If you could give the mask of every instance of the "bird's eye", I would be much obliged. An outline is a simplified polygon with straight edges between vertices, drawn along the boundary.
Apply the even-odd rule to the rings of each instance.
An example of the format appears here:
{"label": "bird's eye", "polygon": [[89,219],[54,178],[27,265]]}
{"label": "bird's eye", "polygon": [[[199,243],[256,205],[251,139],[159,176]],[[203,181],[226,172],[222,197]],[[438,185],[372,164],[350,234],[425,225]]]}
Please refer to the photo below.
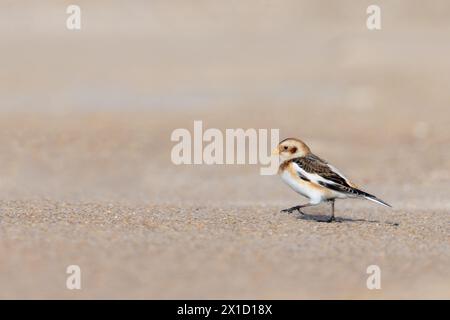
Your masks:
{"label": "bird's eye", "polygon": [[288,146],[284,146],[283,149],[286,150],[288,149]]}

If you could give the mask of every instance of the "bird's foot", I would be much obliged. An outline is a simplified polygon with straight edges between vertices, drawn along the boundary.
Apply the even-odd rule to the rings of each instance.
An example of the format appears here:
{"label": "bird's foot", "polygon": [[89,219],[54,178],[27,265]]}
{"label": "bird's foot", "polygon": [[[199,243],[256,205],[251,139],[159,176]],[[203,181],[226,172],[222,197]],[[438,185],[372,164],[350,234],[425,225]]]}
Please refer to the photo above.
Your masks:
{"label": "bird's foot", "polygon": [[283,213],[287,213],[290,214],[294,211],[298,211],[300,214],[304,215],[304,214],[300,209],[303,207],[301,206],[296,206],[286,209],[284,209],[279,212]]}

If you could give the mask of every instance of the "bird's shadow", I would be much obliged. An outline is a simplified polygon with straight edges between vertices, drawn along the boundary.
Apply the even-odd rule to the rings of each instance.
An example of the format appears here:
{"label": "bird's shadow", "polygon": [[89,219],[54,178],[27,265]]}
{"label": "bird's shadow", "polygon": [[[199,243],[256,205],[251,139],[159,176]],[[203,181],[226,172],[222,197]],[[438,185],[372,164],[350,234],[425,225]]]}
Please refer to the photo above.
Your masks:
{"label": "bird's shadow", "polygon": [[330,216],[328,215],[312,214],[296,214],[296,218],[302,220],[319,222],[328,223],[333,223],[354,222],[362,222],[371,223],[384,224],[397,227],[400,223],[394,222],[384,221],[384,222],[377,220],[359,219],[356,219],[344,217],[336,217],[334,221],[329,220]]}

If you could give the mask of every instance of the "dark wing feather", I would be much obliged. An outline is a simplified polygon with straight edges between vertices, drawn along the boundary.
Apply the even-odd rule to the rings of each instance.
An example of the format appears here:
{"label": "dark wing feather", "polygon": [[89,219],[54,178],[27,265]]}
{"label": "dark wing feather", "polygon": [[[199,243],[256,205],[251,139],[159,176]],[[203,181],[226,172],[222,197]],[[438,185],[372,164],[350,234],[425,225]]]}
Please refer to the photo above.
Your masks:
{"label": "dark wing feather", "polygon": [[[328,163],[312,153],[305,156],[293,159],[292,161],[309,174],[316,174],[324,178],[326,181],[319,180],[315,182],[329,189],[348,194],[356,196],[361,196],[386,206],[391,207],[390,205],[375,196],[361,190],[349,184],[346,178],[331,169]],[[310,179],[300,172],[298,173],[301,179],[310,181]]]}
{"label": "dark wing feather", "polygon": [[319,184],[323,186],[339,192],[349,193],[359,195],[361,191],[349,185],[346,179],[331,169],[327,162],[323,160],[317,156],[313,154],[309,154],[305,156],[297,158],[292,160],[294,162],[301,168],[307,172],[312,174],[316,174],[331,182],[318,181]]}
{"label": "dark wing feather", "polygon": [[345,178],[340,175],[332,170],[328,165],[328,163],[317,156],[313,154],[309,154],[305,156],[293,159],[294,162],[307,172],[313,174],[317,174],[326,179],[338,184],[345,186],[351,187],[347,182]]}

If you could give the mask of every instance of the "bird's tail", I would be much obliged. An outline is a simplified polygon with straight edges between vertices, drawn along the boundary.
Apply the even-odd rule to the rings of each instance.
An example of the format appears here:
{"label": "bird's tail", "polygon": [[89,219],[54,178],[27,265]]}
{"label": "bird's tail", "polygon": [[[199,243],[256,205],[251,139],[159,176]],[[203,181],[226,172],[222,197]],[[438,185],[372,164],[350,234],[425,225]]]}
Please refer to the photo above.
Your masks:
{"label": "bird's tail", "polygon": [[369,200],[387,207],[391,208],[393,207],[389,204],[380,199],[375,196],[360,190],[358,190],[360,195],[361,196],[368,200]]}

